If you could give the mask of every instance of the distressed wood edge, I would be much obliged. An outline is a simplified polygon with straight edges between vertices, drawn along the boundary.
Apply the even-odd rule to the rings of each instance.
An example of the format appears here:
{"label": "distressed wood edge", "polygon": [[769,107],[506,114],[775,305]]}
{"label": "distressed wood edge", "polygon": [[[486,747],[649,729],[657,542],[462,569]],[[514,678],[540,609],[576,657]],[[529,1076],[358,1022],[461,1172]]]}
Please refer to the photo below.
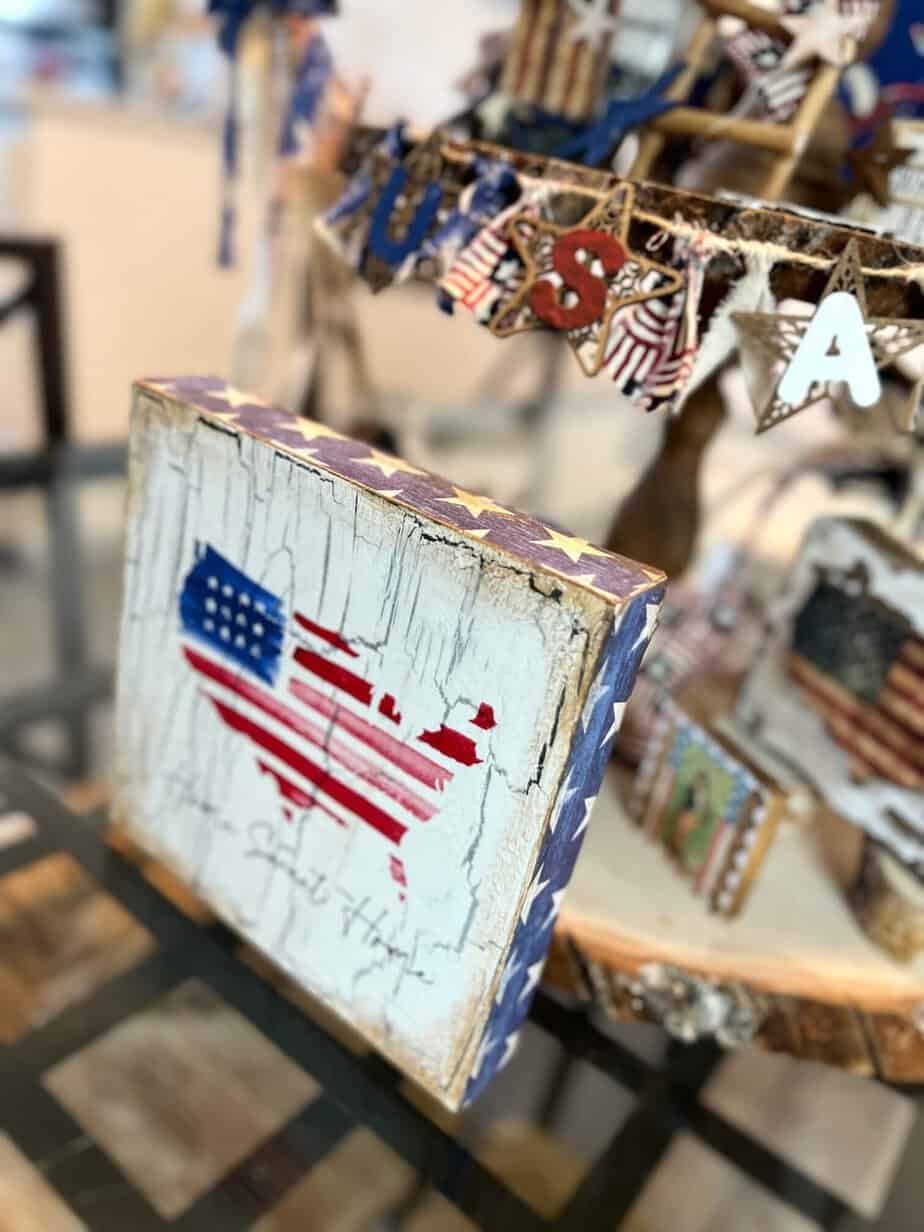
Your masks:
{"label": "distressed wood edge", "polygon": [[848,901],[860,925],[874,943],[893,958],[902,963],[911,963],[924,949],[924,884],[891,853],[871,840],[866,840],[860,870],[853,885],[848,890]]}
{"label": "distressed wood edge", "polygon": [[[781,978],[778,972],[768,974],[755,970],[754,963],[742,956],[713,950],[707,956],[700,953],[693,955],[674,943],[643,939],[619,932],[610,924],[603,925],[567,911],[567,903],[556,929],[557,934],[576,947],[581,954],[605,968],[627,974],[635,974],[646,964],[657,963],[676,967],[704,979],[739,985],[759,995],[783,996],[834,1005],[851,1006],[870,1013],[896,1014],[901,1017],[910,1015],[924,1000],[914,993],[902,994],[884,993],[879,985],[874,988],[862,981],[820,983],[817,974],[803,974],[795,966],[789,978]],[[883,955],[883,963],[890,961]],[[844,911],[850,912],[845,902]]]}
{"label": "distressed wood edge", "polygon": [[[875,1010],[847,1003],[839,1004],[803,996],[784,995],[743,986],[745,992],[761,1000],[767,1010],[751,1046],[835,1067],[857,1076],[872,1078],[897,1085],[924,1083],[924,1035],[917,1025],[910,1006],[906,1012]],[[623,978],[636,975],[640,965],[619,967],[599,961],[563,931],[556,931],[543,980],[545,989],[564,1002],[596,1010],[614,1022],[660,1024],[632,994]],[[688,972],[696,978],[709,978],[709,972]]]}
{"label": "distressed wood edge", "polygon": [[[213,411],[189,399],[176,395],[151,379],[141,378],[132,383],[133,400],[139,395],[150,397],[164,406],[172,403],[190,411],[210,427],[237,437],[244,435],[270,446],[283,457],[307,469],[335,477],[347,485],[359,489],[387,506],[400,508],[423,522],[432,522],[470,545],[494,554],[500,563],[527,570],[535,576],[545,576],[556,579],[573,591],[586,593],[612,610],[623,611],[639,596],[657,590],[666,585],[668,579],[665,573],[657,568],[607,550],[608,557],[628,563],[646,578],[620,596],[584,580],[579,580],[546,564],[541,564],[501,544],[486,542],[450,521],[429,512],[425,514],[400,495],[387,495],[355,478],[342,476],[336,468],[262,432],[230,422],[229,416],[234,414]],[[280,409],[255,398],[255,402],[266,406],[267,410]],[[351,442],[354,438],[337,433],[343,439]],[[301,416],[307,425],[315,422]]]}
{"label": "distressed wood edge", "polygon": [[[533,848],[509,934],[497,963],[494,975],[481,1002],[484,1011],[476,1016],[468,1046],[462,1053],[448,1089],[452,1101],[440,1101],[454,1114],[462,1109],[477,1055],[491,1023],[496,1003],[495,999],[516,941],[519,920],[534,877],[540,867],[546,843],[554,833],[556,819],[565,796],[576,751],[583,736],[582,719],[600,672],[603,668],[610,640],[625,612],[609,610],[597,623],[594,629],[589,629],[588,652],[579,670],[580,686],[575,695],[574,706],[577,715],[559,778],[553,791]],[[553,942],[554,933],[549,934],[549,947]]]}

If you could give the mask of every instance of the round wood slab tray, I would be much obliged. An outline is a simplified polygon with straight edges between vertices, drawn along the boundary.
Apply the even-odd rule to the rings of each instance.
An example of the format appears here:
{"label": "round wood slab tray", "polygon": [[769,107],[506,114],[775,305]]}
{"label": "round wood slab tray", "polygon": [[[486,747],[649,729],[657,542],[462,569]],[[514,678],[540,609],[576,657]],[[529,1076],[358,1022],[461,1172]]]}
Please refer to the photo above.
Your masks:
{"label": "round wood slab tray", "polygon": [[545,972],[548,986],[595,1002],[617,1019],[652,1021],[654,1014],[628,987],[647,964],[661,964],[732,990],[761,1006],[761,1024],[754,1041],[764,1047],[894,1082],[924,1082],[924,1037],[915,1024],[924,1000],[924,961],[905,965],[891,959],[870,941],[852,915],[821,826],[782,825],[740,915],[731,920],[710,913],[664,854],[627,816],[613,773],[602,788],[584,846],[557,925],[556,942]]}

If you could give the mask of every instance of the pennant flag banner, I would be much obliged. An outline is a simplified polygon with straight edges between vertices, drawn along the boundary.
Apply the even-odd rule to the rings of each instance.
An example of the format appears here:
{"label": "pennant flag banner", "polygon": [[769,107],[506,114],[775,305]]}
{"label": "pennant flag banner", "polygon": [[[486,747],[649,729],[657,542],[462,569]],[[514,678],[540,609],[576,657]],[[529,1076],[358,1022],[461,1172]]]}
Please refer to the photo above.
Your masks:
{"label": "pennant flag banner", "polygon": [[[352,175],[342,198],[318,224],[327,239],[376,292],[414,276],[435,282],[441,309],[464,309],[498,338],[541,328],[564,334],[584,374],[611,380],[620,392],[646,410],[679,411],[689,395],[742,347],[770,400],[754,406],[760,432],[828,398],[870,407],[881,395],[880,373],[900,374],[902,357],[924,344],[924,249],[891,240],[832,216],[735,197],[710,198],[659,185],[630,183],[600,170],[481,143],[458,141],[438,132],[416,142],[401,125],[387,132],[357,128],[346,161]],[[919,428],[920,389],[909,381],[907,406],[900,429]],[[802,300],[804,316],[776,312],[783,300]]]}

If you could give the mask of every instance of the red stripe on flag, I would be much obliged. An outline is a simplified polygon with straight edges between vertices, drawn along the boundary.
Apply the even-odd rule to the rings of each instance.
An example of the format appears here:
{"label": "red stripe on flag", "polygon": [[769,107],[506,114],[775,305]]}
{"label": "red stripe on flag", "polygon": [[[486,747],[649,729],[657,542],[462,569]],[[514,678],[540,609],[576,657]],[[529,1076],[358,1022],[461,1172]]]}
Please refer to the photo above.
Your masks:
{"label": "red stripe on flag", "polygon": [[[282,797],[300,808],[317,808],[331,818],[342,827],[346,828],[346,822],[315,797],[308,795],[266,762],[258,757],[257,762],[258,769],[263,773],[270,775],[275,781]],[[291,817],[291,810],[286,810],[287,814]]]}
{"label": "red stripe on flag", "polygon": [[476,745],[470,738],[442,724],[438,731],[423,731],[417,739],[453,760],[467,766],[482,763],[478,757]]}
{"label": "red stripe on flag", "polygon": [[421,821],[428,821],[437,813],[437,809],[395,780],[383,770],[364,758],[347,745],[326,733],[274,697],[250,683],[247,679],[234,673],[184,645],[183,651],[187,660],[197,672],[229,689],[292,730],[310,743],[321,749],[362,780],[394,800]]}
{"label": "red stripe on flag", "polygon": [[279,759],[297,774],[317,787],[348,811],[395,843],[399,844],[407,828],[373,804],[320,768],[307,758],[297,753],[276,736],[226,704],[211,696],[210,699],[224,721],[229,727],[252,740],[255,744]]}
{"label": "red stripe on flag", "polygon": [[298,699],[325,717],[333,720],[353,737],[362,742],[410,776],[429,787],[440,790],[453,778],[452,772],[440,766],[415,750],[406,746],[389,734],[380,730],[301,680],[291,680],[288,689]]}
{"label": "red stripe on flag", "polygon": [[358,651],[352,648],[346,640],[338,633],[317,624],[300,613],[294,612],[294,619],[297,624],[308,632],[327,642],[337,649],[343,651],[352,657],[358,657]]}
{"label": "red stripe on flag", "polygon": [[371,684],[347,669],[303,648],[297,648],[293,657],[298,664],[335,687],[341,689],[364,705],[370,704],[372,698],[373,688]]}

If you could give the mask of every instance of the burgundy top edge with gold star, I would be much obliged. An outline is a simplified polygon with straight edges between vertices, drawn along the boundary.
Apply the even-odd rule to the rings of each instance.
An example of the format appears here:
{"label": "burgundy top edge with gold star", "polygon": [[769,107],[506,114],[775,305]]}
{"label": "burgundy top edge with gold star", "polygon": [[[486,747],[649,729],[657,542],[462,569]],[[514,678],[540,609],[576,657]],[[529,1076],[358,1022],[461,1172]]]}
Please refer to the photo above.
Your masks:
{"label": "burgundy top edge with gold star", "polygon": [[512,555],[538,570],[553,573],[580,587],[594,591],[618,607],[638,594],[660,587],[666,581],[662,571],[603,550],[536,519],[459,488],[451,482],[319,424],[240,391],[217,377],[182,376],[145,379],[136,384],[141,390],[185,404],[207,421],[267,442],[295,460],[323,469],[472,539]]}

